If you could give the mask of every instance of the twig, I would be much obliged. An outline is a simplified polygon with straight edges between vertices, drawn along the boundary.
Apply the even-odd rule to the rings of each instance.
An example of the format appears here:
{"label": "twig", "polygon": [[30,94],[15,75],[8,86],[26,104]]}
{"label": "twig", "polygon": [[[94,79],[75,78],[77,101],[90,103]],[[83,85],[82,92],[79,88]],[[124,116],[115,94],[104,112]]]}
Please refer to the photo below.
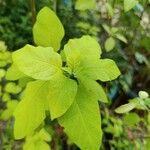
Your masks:
{"label": "twig", "polygon": [[34,24],[36,20],[36,7],[35,0],[31,0],[31,4],[32,18],[32,23],[34,26]]}

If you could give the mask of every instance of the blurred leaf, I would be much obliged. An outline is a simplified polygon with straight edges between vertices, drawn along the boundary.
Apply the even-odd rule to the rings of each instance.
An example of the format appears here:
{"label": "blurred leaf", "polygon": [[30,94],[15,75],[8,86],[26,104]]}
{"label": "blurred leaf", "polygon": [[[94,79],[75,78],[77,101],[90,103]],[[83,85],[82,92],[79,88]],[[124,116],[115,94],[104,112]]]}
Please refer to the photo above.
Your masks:
{"label": "blurred leaf", "polygon": [[105,132],[110,133],[115,137],[119,137],[121,135],[122,131],[123,131],[122,126],[118,125],[119,124],[115,124],[111,125],[113,124],[107,124],[109,125],[105,128],[104,129]]}
{"label": "blurred leaf", "polygon": [[138,124],[140,121],[140,117],[135,113],[129,113],[125,115],[123,120],[125,124],[130,125],[128,126],[132,126]]}
{"label": "blurred leaf", "polygon": [[149,107],[150,109],[150,98],[148,98],[144,99],[144,101],[145,105]]}
{"label": "blurred leaf", "polygon": [[33,81],[33,79],[29,77],[22,77],[24,78],[20,78],[19,81],[18,85],[22,88],[26,86],[28,82],[29,83],[31,81]]}
{"label": "blurred leaf", "polygon": [[121,40],[122,42],[127,43],[127,39],[121,34],[120,33],[116,33],[115,35],[117,39]]}
{"label": "blurred leaf", "polygon": [[44,129],[41,129],[39,132],[33,135],[27,137],[26,140],[25,144],[23,146],[23,150],[51,150],[50,145],[47,143],[45,143],[51,141],[51,137],[49,133]]}
{"label": "blurred leaf", "polygon": [[132,110],[137,106],[138,102],[132,102],[122,105],[119,107],[115,109],[115,112],[120,114],[121,113],[126,113]]}
{"label": "blurred leaf", "polygon": [[9,93],[16,94],[20,92],[21,92],[22,88],[17,85],[15,84],[17,83],[11,82],[10,82],[6,84],[5,87],[5,91]]}
{"label": "blurred leaf", "polygon": [[7,106],[6,110],[3,111],[0,117],[1,119],[6,121],[7,120],[11,117],[12,117],[14,111],[18,103],[18,101],[16,100],[11,100],[13,101],[9,101],[7,102]]}
{"label": "blurred leaf", "polygon": [[141,64],[144,63],[148,65],[149,62],[148,61],[146,57],[142,54],[138,52],[135,52],[135,56],[136,60]]}
{"label": "blurred leaf", "polygon": [[149,94],[145,91],[139,91],[139,93],[138,94],[141,99],[145,99],[149,97]]}
{"label": "blurred leaf", "polygon": [[4,41],[0,41],[0,51],[6,51],[7,50],[7,46],[6,46]]}
{"label": "blurred leaf", "polygon": [[11,100],[11,97],[9,93],[5,92],[5,94],[4,92],[2,98],[3,102],[6,102]]}
{"label": "blurred leaf", "polygon": [[17,65],[13,64],[12,64],[9,68],[6,73],[6,79],[9,80],[17,80],[21,78],[27,76],[21,72],[18,68]]}
{"label": "blurred leaf", "polygon": [[5,67],[8,63],[4,60],[0,60],[0,67]]}
{"label": "blurred leaf", "polygon": [[50,134],[43,128],[44,129],[41,129],[39,133],[38,133],[40,138],[43,140],[44,140],[48,142],[49,140],[50,142],[52,138]]}
{"label": "blurred leaf", "polygon": [[4,69],[0,69],[0,79],[4,77],[5,76],[6,72]]}
{"label": "blurred leaf", "polygon": [[148,109],[145,104],[144,100],[139,98],[138,96],[137,98],[131,99],[130,98],[129,103],[133,103],[137,104],[135,108],[141,110],[147,110]]}
{"label": "blurred leaf", "polygon": [[126,12],[130,10],[135,7],[135,5],[139,2],[136,0],[124,0],[124,11]]}
{"label": "blurred leaf", "polygon": [[111,35],[111,31],[112,32],[109,26],[105,24],[102,25],[105,31],[110,35]]}
{"label": "blurred leaf", "polygon": [[75,9],[85,11],[83,10],[91,9],[94,10],[92,9],[96,9],[96,1],[94,0],[87,0],[89,1],[85,0],[77,0],[75,5]]}
{"label": "blurred leaf", "polygon": [[11,58],[11,53],[8,51],[4,51],[6,52],[0,52],[0,58],[1,60],[5,60],[7,63]]}
{"label": "blurred leaf", "polygon": [[[140,0],[140,3],[136,4],[136,7],[135,7],[137,11],[138,11],[142,13],[144,11],[144,7],[143,6],[145,6],[146,3],[145,4],[143,4],[143,6],[140,4],[141,3],[141,0]],[[147,0],[142,0],[142,2],[147,1]]]}
{"label": "blurred leaf", "polygon": [[115,39],[113,37],[109,37],[105,42],[105,48],[107,52],[111,51],[111,49],[112,51],[115,46]]}
{"label": "blurred leaf", "polygon": [[114,11],[110,3],[106,3],[106,6],[108,13],[110,17],[113,17],[114,13]]}
{"label": "blurred leaf", "polygon": [[144,146],[144,149],[142,150],[149,150],[150,146],[150,139],[148,138],[147,137],[146,142]]}
{"label": "blurred leaf", "polygon": [[115,34],[120,30],[116,27],[112,27],[111,29],[111,33],[114,34]]}
{"label": "blurred leaf", "polygon": [[140,42],[141,45],[148,51],[150,51],[150,37],[143,37]]}
{"label": "blurred leaf", "polygon": [[147,119],[148,124],[150,125],[150,112],[148,112]]}

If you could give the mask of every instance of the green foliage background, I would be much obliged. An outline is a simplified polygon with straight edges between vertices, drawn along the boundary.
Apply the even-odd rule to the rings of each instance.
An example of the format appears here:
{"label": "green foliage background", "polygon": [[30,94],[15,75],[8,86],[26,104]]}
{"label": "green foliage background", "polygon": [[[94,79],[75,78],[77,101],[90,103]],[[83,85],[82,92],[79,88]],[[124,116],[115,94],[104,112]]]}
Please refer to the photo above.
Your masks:
{"label": "green foliage background", "polygon": [[[63,39],[62,46],[71,38],[77,37],[81,37],[81,35],[88,34],[97,39],[101,44],[103,52],[102,58],[106,57],[115,60],[122,74],[117,80],[102,84],[107,93],[109,100],[108,104],[101,103],[100,105],[102,116],[102,127],[104,135],[101,149],[128,150],[140,149],[149,150],[150,148],[150,141],[149,137],[150,133],[150,115],[149,111],[150,105],[149,99],[144,100],[144,106],[148,107],[148,110],[144,108],[135,107],[132,112],[119,115],[115,112],[115,108],[123,104],[127,104],[129,99],[139,99],[138,91],[143,90],[150,94],[150,14],[150,4],[149,0],[139,0],[139,3],[135,2],[132,5],[127,1],[128,6],[125,6],[123,0],[108,0],[110,1],[100,0],[96,2],[96,7],[92,7],[93,5],[87,3],[83,0],[78,5],[76,0],[59,0],[55,1],[51,0],[36,0],[36,10],[37,12],[45,5],[51,8],[56,12],[65,28],[65,38]],[[14,82],[8,81],[5,77],[5,72],[9,67],[12,61],[11,58],[11,52],[24,46],[26,43],[33,44],[32,31],[33,22],[32,21],[32,12],[31,1],[17,0],[0,0],[0,40],[5,42],[7,46],[7,51],[4,43],[0,43],[0,68],[1,88],[0,111],[1,120],[0,123],[0,128],[2,132],[0,134],[0,148],[8,150],[10,149],[20,150],[22,146],[23,141],[15,141],[13,135],[13,121],[12,114],[21,96],[21,91],[23,91],[28,79],[26,79]],[[61,128],[57,123],[52,123],[47,119],[47,124],[46,129],[52,136],[45,139],[41,138],[42,141],[46,141],[50,145],[52,149],[79,149],[69,141],[68,141]],[[41,134],[46,134],[44,130]],[[47,126],[51,123],[51,127]]]}

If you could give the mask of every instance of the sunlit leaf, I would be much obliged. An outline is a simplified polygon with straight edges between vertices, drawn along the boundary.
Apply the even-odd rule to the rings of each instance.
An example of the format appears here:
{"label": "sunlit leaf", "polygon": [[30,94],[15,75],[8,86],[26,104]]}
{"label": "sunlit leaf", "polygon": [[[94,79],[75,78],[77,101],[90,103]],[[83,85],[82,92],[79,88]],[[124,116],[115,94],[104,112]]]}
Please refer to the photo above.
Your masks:
{"label": "sunlit leaf", "polygon": [[51,141],[51,137],[49,133],[44,129],[41,129],[39,132],[33,135],[28,136],[26,139],[26,141],[24,145],[23,146],[23,150],[51,150],[50,145],[47,144],[49,143],[45,143]]}
{"label": "sunlit leaf", "polygon": [[50,81],[49,84],[49,88],[48,99],[49,107],[51,115],[51,119],[54,119],[59,117],[63,115],[69,108],[73,102],[75,98],[77,90],[77,83],[75,81],[68,78],[62,75],[60,77]]}
{"label": "sunlit leaf", "polygon": [[61,126],[65,127],[65,131],[69,137],[71,141],[72,141],[76,144],[82,149],[85,150],[99,150],[101,142],[102,134],[101,128],[100,125],[101,122],[100,119],[99,109],[97,101],[95,100],[91,97],[90,96],[88,92],[82,84],[80,84],[78,90],[76,98],[74,102],[70,108],[63,116],[58,119]]}
{"label": "sunlit leaf", "polygon": [[6,74],[6,79],[9,80],[17,80],[21,78],[27,76],[21,72],[18,68],[17,65],[13,64],[12,65],[7,71]]}
{"label": "sunlit leaf", "polygon": [[66,57],[68,66],[74,71],[76,71],[78,67],[79,67],[82,62],[83,61],[88,63],[90,61],[91,64],[93,59],[99,59],[102,52],[101,53],[101,48],[99,44],[96,40],[89,36],[84,36],[78,39],[73,39],[69,40],[69,42],[65,45],[64,50]]}
{"label": "sunlit leaf", "polygon": [[45,111],[46,111],[48,106],[47,99],[48,90],[48,86],[47,82],[43,81],[33,81],[35,82],[30,82],[27,86],[22,100],[21,101],[18,105],[14,113],[15,119],[14,129],[14,133],[15,139],[20,139],[30,134],[41,124],[45,117]]}
{"label": "sunlit leaf", "polygon": [[18,101],[16,100],[11,100],[13,101],[8,101],[7,103],[7,107],[2,113],[0,116],[0,119],[7,121],[9,119],[11,118],[9,117],[12,117],[14,111],[18,103]]}
{"label": "sunlit leaf", "polygon": [[58,53],[54,52],[52,48],[48,47],[47,48],[41,47],[40,46],[36,47],[28,45],[25,46],[19,50],[15,51],[12,56],[13,58],[14,63],[15,63],[20,71],[26,75],[35,79],[48,80],[52,78],[56,75],[59,75],[61,71],[61,66],[62,64],[60,55]]}
{"label": "sunlit leaf", "polygon": [[42,8],[44,9],[41,9],[37,16],[36,22],[33,28],[33,35],[35,43],[40,46],[49,47],[53,47],[55,51],[58,51],[60,47],[61,41],[64,36],[64,29],[62,24],[59,19],[56,15],[50,8],[46,7]]}

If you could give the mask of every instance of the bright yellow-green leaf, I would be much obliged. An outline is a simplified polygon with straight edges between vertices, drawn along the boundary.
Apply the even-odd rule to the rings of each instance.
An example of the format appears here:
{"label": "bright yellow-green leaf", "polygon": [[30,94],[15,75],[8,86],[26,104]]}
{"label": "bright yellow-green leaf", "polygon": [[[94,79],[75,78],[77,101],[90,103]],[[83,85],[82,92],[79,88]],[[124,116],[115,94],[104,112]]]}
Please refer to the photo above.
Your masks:
{"label": "bright yellow-green leaf", "polygon": [[37,16],[37,19],[35,24],[33,28],[33,35],[35,43],[40,46],[49,47],[53,47],[55,51],[59,50],[62,38],[64,37],[64,29],[62,24],[59,19],[56,15],[50,8],[46,7],[42,8],[44,9],[41,9]]}
{"label": "bright yellow-green leaf", "polygon": [[54,76],[60,74],[61,70],[62,63],[60,55],[58,53],[54,52],[52,48],[48,47],[47,48],[41,47],[40,46],[36,47],[28,45],[26,45],[26,46],[14,52],[12,56],[13,58],[14,63],[17,65],[18,69],[26,75],[35,79],[48,80],[50,80]]}
{"label": "bright yellow-green leaf", "polygon": [[0,67],[5,67],[7,64],[8,63],[4,60],[0,60]]}
{"label": "bright yellow-green leaf", "polygon": [[0,79],[4,77],[5,76],[6,72],[4,69],[0,69]]}
{"label": "bright yellow-green leaf", "polygon": [[49,140],[50,142],[52,138],[50,134],[43,128],[43,130],[42,128],[38,134],[41,139],[47,141],[48,142]]}
{"label": "bright yellow-green leaf", "polygon": [[5,92],[4,94],[3,92],[2,100],[3,102],[7,102],[11,100],[11,97],[9,93]]}
{"label": "bright yellow-green leaf", "polygon": [[90,64],[91,63],[87,64],[86,63],[82,66],[84,67],[81,67],[77,73],[76,73],[79,78],[81,75],[95,80],[99,80],[104,82],[106,81],[110,81],[116,79],[120,74],[120,72],[116,64],[113,60],[109,59],[101,59],[97,61],[94,61]]}
{"label": "bright yellow-green leaf", "polygon": [[0,119],[7,121],[10,117],[12,117],[14,111],[18,103],[18,101],[16,100],[11,100],[13,101],[9,101],[7,102],[7,106],[6,110],[3,111],[0,117]]}
{"label": "bright yellow-green leaf", "polygon": [[96,0],[77,0],[76,3],[75,8],[78,10],[82,10],[83,11],[89,9],[96,9]]}
{"label": "bright yellow-green leaf", "polygon": [[4,90],[9,93],[16,94],[20,92],[21,92],[22,88],[15,83],[13,82],[8,82],[5,86]]}
{"label": "bright yellow-green leaf", "polygon": [[120,72],[117,66],[113,60],[107,59],[100,59],[101,49],[98,43],[94,39],[89,36],[83,36],[82,38],[78,39],[69,40],[69,41],[65,46],[64,50],[66,57],[68,66],[70,67],[75,77],[79,78],[82,76],[93,79],[94,80],[108,81],[112,80],[116,78],[120,75]]}
{"label": "bright yellow-green leaf", "polygon": [[51,115],[51,119],[54,119],[59,117],[63,115],[69,108],[73,102],[75,98],[77,90],[77,83],[73,80],[66,77],[62,75],[57,78],[54,79],[49,82],[49,92],[48,97],[49,107]]}
{"label": "bright yellow-green leaf", "polygon": [[124,11],[126,12],[130,10],[135,7],[135,6],[138,2],[138,0],[124,0]]}
{"label": "bright yellow-green leaf", "polygon": [[6,51],[7,49],[7,47],[4,41],[0,41],[0,51]]}
{"label": "bright yellow-green leaf", "polygon": [[89,62],[89,60],[92,64],[92,60],[95,59],[99,59],[102,52],[101,53],[101,48],[99,44],[96,40],[89,36],[84,36],[78,39],[73,39],[69,40],[69,42],[65,45],[64,50],[67,60],[67,63],[70,68],[74,71],[76,71],[78,67],[79,67],[82,62],[82,61]]}
{"label": "bright yellow-green leaf", "polygon": [[37,133],[36,133],[33,135],[31,135],[27,137],[24,145],[23,146],[23,150],[51,150],[50,145],[46,144],[48,143],[45,143],[51,141],[51,137],[49,133],[44,129],[42,129]]}
{"label": "bright yellow-green leaf", "polygon": [[33,81],[33,79],[29,77],[22,77],[24,78],[20,78],[18,82],[18,85],[23,88],[26,87],[27,83],[30,83],[28,82]]}
{"label": "bright yellow-green leaf", "polygon": [[62,126],[65,128],[65,132],[66,132],[70,140],[72,141],[80,147],[80,149],[85,150],[99,150],[100,148],[102,133],[100,124],[101,124],[99,108],[97,101],[93,99],[89,93],[82,84],[79,84],[78,90],[75,101],[74,102],[67,112],[61,117],[58,120],[61,126]]}
{"label": "bright yellow-green leaf", "polygon": [[95,101],[99,100],[99,101],[107,103],[108,101],[106,94],[104,90],[100,84],[99,84],[95,81],[91,79],[89,79],[83,76],[83,77],[80,76],[79,80],[82,84],[88,93],[91,97],[91,98],[97,100]]}
{"label": "bright yellow-green leaf", "polygon": [[18,68],[17,65],[13,64],[12,65],[7,71],[6,74],[6,79],[9,80],[19,80],[17,79],[27,76],[21,72]]}
{"label": "bright yellow-green leaf", "polygon": [[117,66],[115,62],[113,60],[109,59],[101,59],[98,64],[97,66],[98,68],[97,72],[98,71],[97,75],[96,72],[95,75],[96,75],[95,77],[97,76],[97,79],[103,81],[110,81],[115,79],[120,75],[120,71]]}
{"label": "bright yellow-green leaf", "polygon": [[109,37],[105,42],[105,48],[107,52],[111,51],[111,49],[112,51],[115,46],[115,39],[113,37]]}
{"label": "bright yellow-green leaf", "polygon": [[11,62],[11,52],[7,51],[3,52],[0,53],[0,58],[1,60],[5,60],[7,63],[10,62]]}
{"label": "bright yellow-green leaf", "polygon": [[51,150],[50,145],[45,142],[40,140],[34,141],[30,140],[32,141],[28,141],[27,144],[26,142],[23,148],[23,150]]}
{"label": "bright yellow-green leaf", "polygon": [[14,131],[15,139],[19,139],[23,138],[28,135],[32,133],[43,121],[45,117],[45,112],[47,109],[48,104],[47,102],[48,86],[48,82],[44,81],[34,81],[32,82],[31,82],[27,85],[23,98],[19,104],[18,105],[14,113],[15,118]]}

